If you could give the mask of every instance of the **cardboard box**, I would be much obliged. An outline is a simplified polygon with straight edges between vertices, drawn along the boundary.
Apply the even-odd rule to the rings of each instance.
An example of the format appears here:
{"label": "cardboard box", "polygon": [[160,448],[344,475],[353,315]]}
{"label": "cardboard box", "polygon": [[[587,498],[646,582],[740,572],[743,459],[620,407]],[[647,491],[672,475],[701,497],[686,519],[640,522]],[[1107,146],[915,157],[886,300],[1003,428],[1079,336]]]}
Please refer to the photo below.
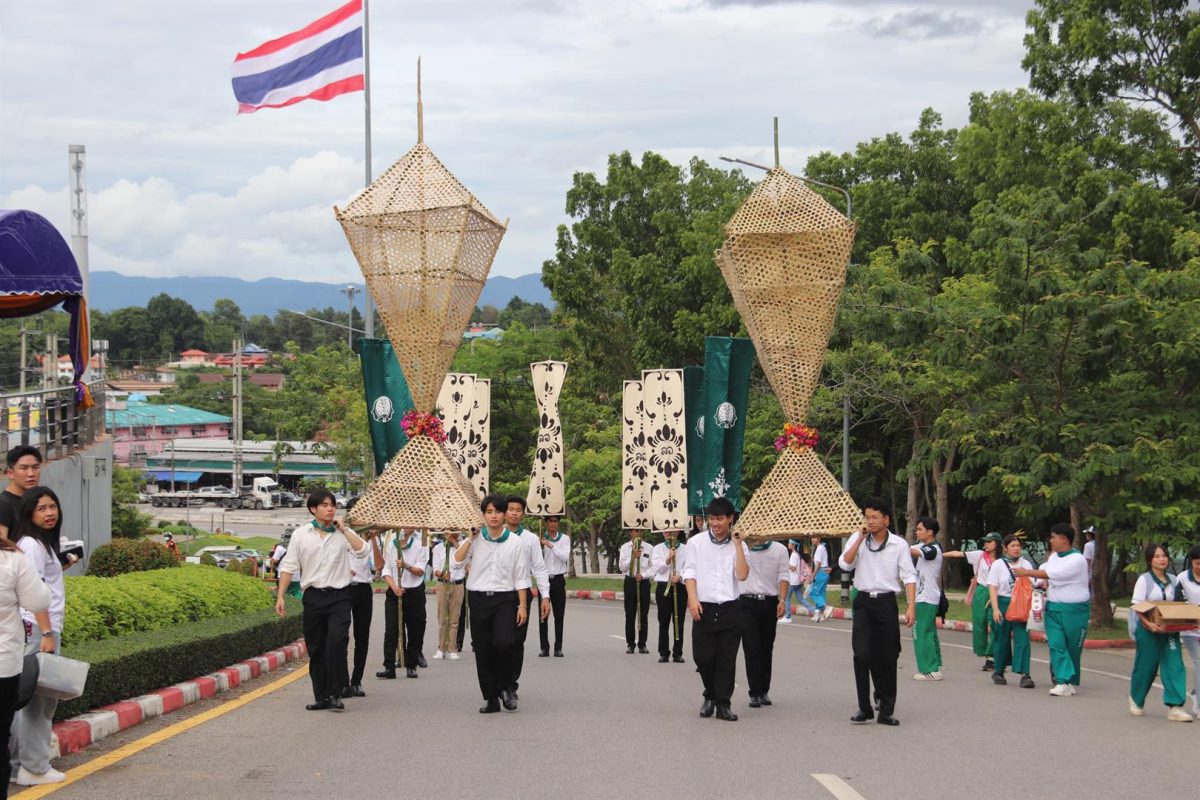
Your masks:
{"label": "cardboard box", "polygon": [[1175,601],[1141,601],[1132,605],[1131,609],[1142,616],[1150,622],[1163,626],[1166,631],[1173,632],[1194,630],[1200,627],[1200,605]]}

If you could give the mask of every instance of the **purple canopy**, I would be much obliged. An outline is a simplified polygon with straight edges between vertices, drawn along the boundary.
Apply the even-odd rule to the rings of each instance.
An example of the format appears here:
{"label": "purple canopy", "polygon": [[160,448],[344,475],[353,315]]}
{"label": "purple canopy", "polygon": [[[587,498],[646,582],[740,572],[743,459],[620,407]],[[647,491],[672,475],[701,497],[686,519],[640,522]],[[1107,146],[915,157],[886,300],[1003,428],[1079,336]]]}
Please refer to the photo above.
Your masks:
{"label": "purple canopy", "polygon": [[7,295],[17,294],[36,295],[50,294],[83,295],[83,285],[78,266],[68,244],[49,221],[34,212],[23,210],[0,210],[0,294]]}

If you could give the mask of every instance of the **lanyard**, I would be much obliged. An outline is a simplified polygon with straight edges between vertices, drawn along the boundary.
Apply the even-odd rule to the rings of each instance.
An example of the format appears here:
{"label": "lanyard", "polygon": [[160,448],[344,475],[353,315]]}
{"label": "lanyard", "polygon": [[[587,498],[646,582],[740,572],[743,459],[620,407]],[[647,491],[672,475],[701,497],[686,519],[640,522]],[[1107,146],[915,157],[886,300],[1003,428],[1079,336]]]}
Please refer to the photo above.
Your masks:
{"label": "lanyard", "polygon": [[1163,601],[1167,601],[1167,590],[1170,584],[1169,579],[1165,582],[1160,582],[1155,574],[1152,572],[1147,573],[1158,587],[1162,593],[1163,597]]}

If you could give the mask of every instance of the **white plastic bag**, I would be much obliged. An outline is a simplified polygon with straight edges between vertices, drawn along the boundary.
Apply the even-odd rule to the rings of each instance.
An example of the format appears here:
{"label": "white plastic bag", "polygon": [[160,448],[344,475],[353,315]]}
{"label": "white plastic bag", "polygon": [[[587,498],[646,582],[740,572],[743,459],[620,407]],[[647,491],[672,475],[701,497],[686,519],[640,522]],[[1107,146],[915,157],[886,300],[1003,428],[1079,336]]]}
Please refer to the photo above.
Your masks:
{"label": "white plastic bag", "polygon": [[1032,596],[1030,614],[1027,623],[1027,630],[1045,632],[1045,618],[1046,596],[1045,590],[1035,587]]}

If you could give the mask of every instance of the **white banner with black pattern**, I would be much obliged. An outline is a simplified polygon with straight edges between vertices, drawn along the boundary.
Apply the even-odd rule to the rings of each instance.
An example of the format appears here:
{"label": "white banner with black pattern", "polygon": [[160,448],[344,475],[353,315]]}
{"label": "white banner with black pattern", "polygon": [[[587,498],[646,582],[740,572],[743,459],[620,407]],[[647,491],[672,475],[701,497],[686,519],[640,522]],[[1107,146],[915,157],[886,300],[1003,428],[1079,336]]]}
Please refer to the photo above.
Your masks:
{"label": "white banner with black pattern", "polygon": [[622,471],[622,527],[628,529],[648,529],[652,525],[649,512],[648,475],[649,454],[643,429],[642,386],[640,381],[625,380],[623,389],[622,412],[622,440],[623,448]]}
{"label": "white banner with black pattern", "polygon": [[642,378],[643,433],[648,454],[647,471],[649,509],[653,531],[684,530],[688,526],[686,446],[685,442],[686,424],[683,371],[679,369],[643,370]]}
{"label": "white banner with black pattern", "polygon": [[539,426],[526,501],[528,514],[541,517],[556,515],[560,516],[565,512],[563,438],[558,408],[558,402],[568,365],[564,362],[547,361],[530,364],[533,385],[538,409]]}

